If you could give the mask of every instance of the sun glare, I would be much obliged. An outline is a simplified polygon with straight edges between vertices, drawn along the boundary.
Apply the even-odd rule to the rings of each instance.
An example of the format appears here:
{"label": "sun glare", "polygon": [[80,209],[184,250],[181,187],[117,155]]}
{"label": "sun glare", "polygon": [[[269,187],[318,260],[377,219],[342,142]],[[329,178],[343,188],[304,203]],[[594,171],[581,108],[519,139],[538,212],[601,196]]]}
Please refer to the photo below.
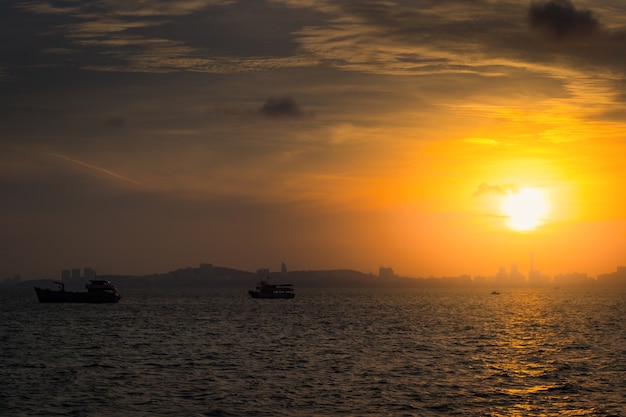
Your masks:
{"label": "sun glare", "polygon": [[535,229],[543,223],[550,210],[550,206],[542,191],[534,188],[522,188],[517,191],[508,193],[503,200],[500,208],[503,215],[507,217],[507,225],[512,229],[518,231],[530,231]]}

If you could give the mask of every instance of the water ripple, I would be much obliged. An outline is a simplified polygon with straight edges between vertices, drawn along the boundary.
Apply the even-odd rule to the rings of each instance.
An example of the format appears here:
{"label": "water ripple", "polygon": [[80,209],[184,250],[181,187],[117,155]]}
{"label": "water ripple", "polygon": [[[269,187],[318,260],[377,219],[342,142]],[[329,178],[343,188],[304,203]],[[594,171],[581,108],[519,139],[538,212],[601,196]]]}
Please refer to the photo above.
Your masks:
{"label": "water ripple", "polygon": [[0,338],[0,401],[3,416],[335,416],[438,416],[461,415],[500,416],[626,416],[623,400],[626,396],[626,323],[626,293],[547,291],[512,291],[493,298],[487,292],[435,291],[342,291],[302,290],[294,300],[250,300],[243,291],[222,290],[218,292],[207,291],[178,293],[127,291],[121,303],[109,306],[71,305],[39,305],[30,293],[17,293],[2,299]]}

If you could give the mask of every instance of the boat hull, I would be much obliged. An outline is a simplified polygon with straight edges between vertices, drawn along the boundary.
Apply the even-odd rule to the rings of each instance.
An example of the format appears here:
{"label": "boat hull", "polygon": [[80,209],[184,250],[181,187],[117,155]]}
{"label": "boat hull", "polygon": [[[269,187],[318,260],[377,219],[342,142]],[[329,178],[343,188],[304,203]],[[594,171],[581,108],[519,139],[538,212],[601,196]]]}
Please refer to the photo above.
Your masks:
{"label": "boat hull", "polygon": [[121,298],[119,294],[115,293],[98,293],[82,292],[60,291],[39,288],[38,286],[34,288],[40,303],[117,303]]}

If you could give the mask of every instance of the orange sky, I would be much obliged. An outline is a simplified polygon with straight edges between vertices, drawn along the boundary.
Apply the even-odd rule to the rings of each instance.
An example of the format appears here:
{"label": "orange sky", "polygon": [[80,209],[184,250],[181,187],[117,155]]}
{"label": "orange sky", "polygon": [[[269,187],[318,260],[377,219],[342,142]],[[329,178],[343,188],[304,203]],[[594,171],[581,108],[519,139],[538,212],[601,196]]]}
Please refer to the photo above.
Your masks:
{"label": "orange sky", "polygon": [[[387,3],[343,0],[193,1],[169,2],[154,0],[130,7],[96,0],[98,13],[85,2],[63,7],[38,1],[3,4],[4,38],[0,52],[1,121],[0,146],[1,237],[0,280],[18,273],[26,279],[57,276],[61,269],[89,266],[101,273],[144,274],[209,263],[254,271],[262,266],[276,271],[283,261],[292,270],[347,268],[373,273],[385,265],[406,276],[494,275],[499,267],[514,264],[526,272],[533,252],[535,268],[549,275],[578,271],[596,275],[626,264],[626,164],[625,4],[621,1],[399,1]],[[504,198],[524,188],[539,190],[551,210],[534,228],[522,232],[507,226],[507,214],[500,211]]]}

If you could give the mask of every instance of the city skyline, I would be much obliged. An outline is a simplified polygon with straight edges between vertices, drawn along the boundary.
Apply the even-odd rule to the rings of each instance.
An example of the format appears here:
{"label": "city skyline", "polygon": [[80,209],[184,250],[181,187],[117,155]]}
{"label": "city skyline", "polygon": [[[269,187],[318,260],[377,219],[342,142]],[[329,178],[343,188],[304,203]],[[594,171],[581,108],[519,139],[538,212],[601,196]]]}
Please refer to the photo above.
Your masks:
{"label": "city skyline", "polygon": [[390,265],[402,276],[487,275],[502,265],[525,265],[533,252],[535,269],[551,276],[569,271],[583,271],[595,277],[625,263],[626,245],[626,65],[626,2],[615,0],[393,1],[309,0],[150,0],[130,4],[100,0],[61,2],[7,0],[0,5],[0,127],[0,278],[20,274],[25,279],[56,275],[67,264],[89,265],[114,273],[141,275],[199,264],[206,260],[248,271],[285,260],[301,269],[376,271],[380,265]]}
{"label": "city skyline", "polygon": [[[466,273],[455,276],[413,276],[399,275],[389,266],[380,266],[377,271],[361,271],[342,268],[333,270],[288,270],[286,263],[282,261],[279,269],[274,270],[265,267],[259,268],[256,272],[204,263],[196,267],[188,266],[165,272],[163,271],[142,275],[115,274],[105,273],[104,277],[117,277],[141,279],[170,276],[185,281],[192,277],[196,277],[191,281],[195,281],[200,277],[204,279],[212,277],[214,269],[226,270],[249,274],[254,274],[258,277],[278,274],[286,277],[291,272],[299,274],[335,274],[342,271],[348,275],[355,273],[378,278],[384,281],[395,282],[399,279],[421,281],[425,280],[445,282],[449,284],[467,285],[467,284],[512,286],[527,285],[534,286],[557,285],[588,285],[596,283],[621,286],[626,286],[626,266],[618,266],[611,271],[606,271],[594,277],[583,271],[572,271],[558,273],[552,276],[544,274],[540,271],[532,268],[532,263],[527,275],[521,271],[516,263],[512,263],[509,268],[501,265],[493,275],[475,275]],[[40,277],[36,279],[22,280],[20,273],[10,277],[0,277],[0,284],[9,285],[15,285],[26,282],[47,280],[58,281],[75,285],[97,278],[98,274],[94,268],[90,267],[77,268],[73,267],[60,270],[59,276]]]}

